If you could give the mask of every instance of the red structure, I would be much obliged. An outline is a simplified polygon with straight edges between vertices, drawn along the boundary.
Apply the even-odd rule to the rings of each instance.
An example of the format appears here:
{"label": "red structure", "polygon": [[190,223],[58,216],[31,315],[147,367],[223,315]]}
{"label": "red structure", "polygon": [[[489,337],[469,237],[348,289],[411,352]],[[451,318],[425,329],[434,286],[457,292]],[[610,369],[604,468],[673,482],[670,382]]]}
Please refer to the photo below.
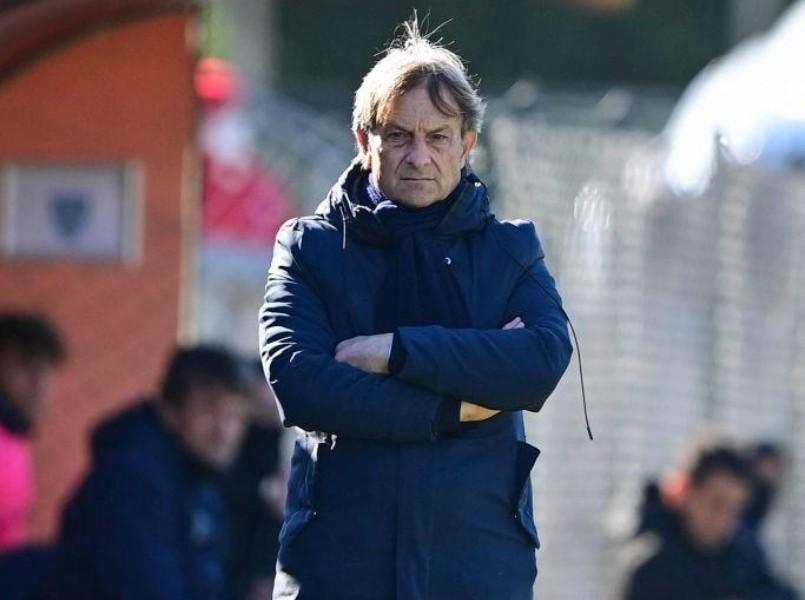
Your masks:
{"label": "red structure", "polygon": [[278,229],[292,215],[291,203],[284,185],[267,167],[257,152],[252,140],[233,140],[247,135],[243,128],[238,128],[238,107],[242,86],[233,68],[227,62],[214,58],[205,58],[199,62],[195,76],[196,93],[203,107],[202,144],[201,152],[203,159],[203,204],[202,235],[205,242],[229,244],[259,252],[264,256],[271,248]]}
{"label": "red structure", "polygon": [[[198,234],[198,171],[194,141],[193,48],[195,12],[188,2],[130,0],[40,0],[9,3],[0,13],[0,171],[12,164],[64,165],[68,168],[110,164],[134,165],[138,174],[136,213],[123,216],[137,220],[135,250],[127,260],[92,261],[66,257],[30,258],[0,253],[0,309],[32,309],[51,317],[65,334],[70,353],[56,397],[37,436],[35,455],[39,494],[33,529],[37,537],[45,540],[54,533],[63,499],[86,466],[87,432],[95,421],[153,387],[165,357],[188,324],[192,281],[192,251]],[[0,194],[0,214],[9,214],[7,204],[12,200]],[[22,196],[14,201],[23,204],[30,200]]]}

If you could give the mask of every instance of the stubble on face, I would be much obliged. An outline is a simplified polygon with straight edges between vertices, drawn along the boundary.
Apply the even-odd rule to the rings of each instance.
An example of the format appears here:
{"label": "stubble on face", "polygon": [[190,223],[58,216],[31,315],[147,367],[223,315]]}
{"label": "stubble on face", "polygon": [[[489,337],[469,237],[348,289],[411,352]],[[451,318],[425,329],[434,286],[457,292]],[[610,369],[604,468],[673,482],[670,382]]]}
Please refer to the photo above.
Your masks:
{"label": "stubble on face", "polygon": [[368,156],[372,180],[386,197],[409,207],[418,208],[429,206],[446,198],[459,182],[462,169],[477,138],[476,132],[462,133],[462,119],[457,105],[450,94],[444,90],[443,95],[456,114],[448,115],[438,110],[431,100],[427,88],[421,85],[390,101],[383,123],[377,130],[357,139]]}

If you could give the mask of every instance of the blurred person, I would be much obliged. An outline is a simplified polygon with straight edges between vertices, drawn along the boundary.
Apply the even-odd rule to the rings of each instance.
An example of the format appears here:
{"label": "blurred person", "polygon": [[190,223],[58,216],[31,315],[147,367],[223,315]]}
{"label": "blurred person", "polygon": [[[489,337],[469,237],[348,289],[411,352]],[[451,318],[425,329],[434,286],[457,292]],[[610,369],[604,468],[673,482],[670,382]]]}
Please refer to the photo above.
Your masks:
{"label": "blurred person", "polygon": [[34,499],[34,478],[31,451],[31,436],[51,395],[55,371],[64,358],[64,345],[59,334],[51,323],[41,316],[22,313],[2,313],[0,317],[0,466],[0,553],[29,543],[28,520]]}
{"label": "blurred person", "polygon": [[278,235],[260,316],[261,354],[286,425],[297,429],[273,598],[350,600],[392,598],[531,600],[536,572],[536,552],[539,542],[532,515],[530,473],[539,451],[525,442],[522,410],[539,411],[559,381],[572,356],[566,320],[533,223],[499,221],[490,214],[488,190],[468,165],[481,128],[484,105],[459,56],[421,35],[416,18],[405,24],[404,34],[366,75],[354,98],[353,127],[359,153],[313,216],[287,222]]}
{"label": "blurred person", "polygon": [[275,566],[279,546],[278,536],[282,521],[287,475],[283,451],[283,429],[273,393],[266,382],[261,362],[249,362],[249,370],[253,378],[254,396],[252,419],[237,459],[226,479],[227,498],[231,513],[232,547],[232,559],[235,597],[250,600],[270,599],[272,595]]}
{"label": "blurred person", "polygon": [[751,498],[744,515],[744,522],[751,531],[759,532],[772,507],[782,485],[786,469],[785,453],[780,445],[771,441],[764,441],[753,445],[747,450],[747,454],[752,478],[752,489]]}
{"label": "blurred person", "polygon": [[89,472],[65,507],[59,545],[58,597],[66,599],[215,600],[230,598],[229,532],[221,476],[236,458],[247,425],[249,381],[241,362],[224,349],[208,346],[177,349],[168,364],[158,397],[140,402],[103,422],[92,435],[92,462]]}
{"label": "blurred person", "polygon": [[798,597],[791,588],[774,576],[753,536],[742,528],[742,517],[751,497],[752,476],[750,466],[741,452],[727,444],[713,442],[698,447],[685,471],[665,480],[661,486],[648,485],[637,536],[626,548],[624,574],[617,597],[623,600],[794,600]]}
{"label": "blurred person", "polygon": [[43,317],[28,313],[7,312],[0,314],[0,596],[6,600],[21,600],[36,597],[52,566],[52,552],[49,548],[31,543],[28,525],[35,497],[34,473],[31,444],[31,437],[52,394],[55,371],[65,358],[65,347],[60,335],[52,323]]}

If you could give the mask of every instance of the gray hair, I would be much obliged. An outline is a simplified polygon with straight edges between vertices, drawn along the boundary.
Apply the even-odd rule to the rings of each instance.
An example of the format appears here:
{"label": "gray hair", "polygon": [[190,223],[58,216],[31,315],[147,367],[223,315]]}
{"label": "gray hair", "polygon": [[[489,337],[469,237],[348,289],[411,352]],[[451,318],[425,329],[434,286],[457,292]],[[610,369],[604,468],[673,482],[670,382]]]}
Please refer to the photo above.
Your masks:
{"label": "gray hair", "polygon": [[[462,133],[469,131],[481,132],[485,105],[459,56],[422,33],[415,14],[411,20],[403,24],[404,30],[403,35],[391,44],[384,55],[366,75],[355,94],[352,125],[353,132],[370,132],[382,125],[392,100],[421,85],[425,86],[434,105],[439,111],[448,116],[460,116],[462,120]],[[458,113],[444,95],[446,91],[452,96],[458,108]]]}

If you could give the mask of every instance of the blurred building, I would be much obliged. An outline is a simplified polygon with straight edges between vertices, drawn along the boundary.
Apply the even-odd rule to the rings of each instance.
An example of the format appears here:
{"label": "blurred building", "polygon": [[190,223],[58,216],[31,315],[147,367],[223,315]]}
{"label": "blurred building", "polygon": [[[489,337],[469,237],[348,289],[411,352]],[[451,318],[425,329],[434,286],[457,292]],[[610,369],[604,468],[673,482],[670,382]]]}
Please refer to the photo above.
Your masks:
{"label": "blurred building", "polygon": [[53,532],[62,500],[85,466],[86,435],[91,424],[154,384],[166,355],[191,322],[193,244],[197,234],[198,192],[194,140],[194,105],[192,83],[196,13],[189,2],[145,0],[41,0],[37,2],[3,2],[0,7],[0,168],[3,185],[0,194],[0,307],[40,311],[53,319],[64,332],[71,352],[54,404],[50,407],[36,442],[39,496],[33,531],[44,538]]}

